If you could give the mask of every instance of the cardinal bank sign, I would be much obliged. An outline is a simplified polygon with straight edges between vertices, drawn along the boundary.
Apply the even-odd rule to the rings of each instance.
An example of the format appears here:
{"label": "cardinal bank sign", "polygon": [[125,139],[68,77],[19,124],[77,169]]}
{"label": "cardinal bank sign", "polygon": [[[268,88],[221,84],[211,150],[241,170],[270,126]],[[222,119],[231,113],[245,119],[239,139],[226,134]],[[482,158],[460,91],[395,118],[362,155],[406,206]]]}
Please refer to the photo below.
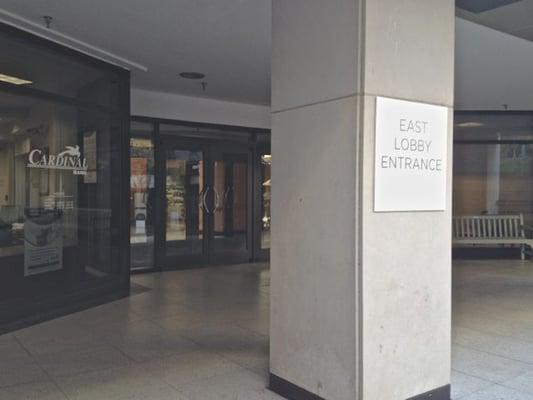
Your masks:
{"label": "cardinal bank sign", "polygon": [[39,149],[35,149],[31,150],[28,156],[28,160],[27,167],[30,168],[65,170],[71,170],[74,175],[86,175],[87,171],[87,160],[82,156],[78,145],[74,146],[66,146],[65,150],[56,155],[48,155]]}

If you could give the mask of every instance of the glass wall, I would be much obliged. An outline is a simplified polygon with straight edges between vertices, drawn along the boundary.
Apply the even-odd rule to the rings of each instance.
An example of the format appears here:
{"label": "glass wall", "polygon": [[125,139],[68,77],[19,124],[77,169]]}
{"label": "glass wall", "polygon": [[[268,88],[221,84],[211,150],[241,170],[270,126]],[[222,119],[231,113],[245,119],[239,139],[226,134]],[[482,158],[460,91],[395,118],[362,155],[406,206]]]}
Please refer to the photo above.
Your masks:
{"label": "glass wall", "polygon": [[130,131],[130,169],[131,173],[130,180],[130,247],[131,269],[154,268],[154,233],[155,211],[154,207],[155,199],[155,172],[154,135],[153,124],[140,122],[132,121]]}
{"label": "glass wall", "polygon": [[455,117],[454,142],[453,216],[470,216],[492,214],[523,214],[526,225],[533,224],[533,113],[525,112],[456,112]]}
{"label": "glass wall", "polygon": [[270,132],[260,129],[166,120],[143,117],[133,117],[130,126],[130,207],[129,220],[131,267],[135,270],[154,270],[184,268],[212,264],[225,264],[267,259],[269,255],[270,237]]}
{"label": "glass wall", "polygon": [[260,156],[261,158],[261,234],[261,249],[270,249],[270,238],[271,216],[270,210],[271,192],[271,174],[272,158],[270,154],[264,154]]}
{"label": "glass wall", "polygon": [[[71,52],[6,27],[0,27],[0,44],[7,55],[0,60],[0,73],[24,81],[0,82],[0,331],[16,325],[18,320],[44,317],[69,310],[86,302],[94,302],[106,295],[128,293],[127,246],[127,232],[123,228],[125,219],[120,206],[124,198],[121,188],[128,175],[124,169],[126,132],[123,125],[127,118],[127,95],[119,96],[128,86],[128,76],[115,68],[106,69],[104,63],[100,71],[94,65],[86,66],[95,73],[82,75],[75,65],[84,64]],[[33,56],[43,55],[42,59],[27,62]],[[38,64],[41,68],[30,67]]]}

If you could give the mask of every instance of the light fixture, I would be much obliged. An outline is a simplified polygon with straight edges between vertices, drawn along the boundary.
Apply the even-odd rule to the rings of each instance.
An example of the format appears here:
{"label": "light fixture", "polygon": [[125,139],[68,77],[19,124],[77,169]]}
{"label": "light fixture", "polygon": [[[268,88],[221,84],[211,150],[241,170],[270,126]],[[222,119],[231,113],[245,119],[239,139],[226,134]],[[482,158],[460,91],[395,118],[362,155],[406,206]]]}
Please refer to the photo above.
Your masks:
{"label": "light fixture", "polygon": [[0,74],[0,81],[10,83],[10,84],[21,85],[31,84],[33,82],[28,80],[5,74]]}
{"label": "light fixture", "polygon": [[205,74],[197,72],[182,72],[178,75],[183,78],[186,79],[195,80],[199,80],[205,78]]}
{"label": "light fixture", "polygon": [[480,127],[484,126],[484,124],[480,122],[461,122],[463,123],[459,123],[455,126],[462,128],[471,128]]}

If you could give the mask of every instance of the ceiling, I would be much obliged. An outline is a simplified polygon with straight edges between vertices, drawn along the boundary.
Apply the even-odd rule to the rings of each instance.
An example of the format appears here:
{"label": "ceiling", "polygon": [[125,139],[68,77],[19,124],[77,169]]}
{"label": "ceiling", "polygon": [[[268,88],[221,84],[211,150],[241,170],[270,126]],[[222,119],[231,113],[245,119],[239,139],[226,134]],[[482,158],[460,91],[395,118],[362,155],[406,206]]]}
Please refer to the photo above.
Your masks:
{"label": "ceiling", "polygon": [[[457,15],[463,18],[492,28],[528,40],[533,41],[533,0],[457,0]],[[472,12],[485,9],[484,4],[491,4],[492,8],[486,11],[476,12]],[[465,8],[461,9],[461,5]],[[472,11],[464,10],[468,9]]]}
{"label": "ceiling", "polygon": [[[132,86],[136,88],[260,105],[270,105],[271,0],[94,0],[88,1],[54,0],[39,1],[31,0],[0,0],[0,18],[52,38],[56,35],[56,40],[69,43],[65,38],[70,38],[74,46],[129,67],[132,73]],[[533,41],[533,0],[457,0],[457,13],[460,17]],[[207,87],[204,91],[200,82],[179,78],[179,72],[197,71],[206,74]],[[51,30],[46,30],[42,18],[45,14],[53,17]],[[91,48],[77,46],[82,42]]]}
{"label": "ceiling", "polygon": [[[28,0],[0,0],[0,18],[4,17],[1,10],[6,11],[12,22],[14,17],[21,17],[30,24],[39,24],[38,28],[44,31],[43,15],[53,16],[51,30],[89,44],[131,62],[132,86],[137,88],[253,104],[270,105],[270,48],[271,44],[270,25],[271,3],[267,0],[136,0],[120,1],[98,0],[85,1],[57,0],[36,1]],[[194,71],[204,73],[207,85],[204,91],[200,82],[179,78],[179,72]]]}

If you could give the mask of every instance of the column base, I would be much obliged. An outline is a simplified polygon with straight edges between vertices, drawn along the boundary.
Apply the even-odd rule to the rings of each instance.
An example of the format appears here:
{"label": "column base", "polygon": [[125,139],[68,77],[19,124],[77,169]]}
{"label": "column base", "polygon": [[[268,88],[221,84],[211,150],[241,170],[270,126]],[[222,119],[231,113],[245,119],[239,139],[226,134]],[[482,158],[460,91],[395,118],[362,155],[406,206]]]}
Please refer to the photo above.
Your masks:
{"label": "column base", "polygon": [[269,379],[269,385],[268,389],[285,398],[289,400],[326,400],[321,397],[302,388],[290,382],[271,373],[270,372]]}
{"label": "column base", "polygon": [[446,385],[441,387],[419,395],[412,397],[406,400],[451,400],[451,385]]}
{"label": "column base", "polygon": [[[269,389],[279,395],[289,400],[325,400],[325,399],[271,373],[269,374]],[[444,386],[422,394],[412,397],[406,400],[451,400],[451,388],[449,384]]]}

